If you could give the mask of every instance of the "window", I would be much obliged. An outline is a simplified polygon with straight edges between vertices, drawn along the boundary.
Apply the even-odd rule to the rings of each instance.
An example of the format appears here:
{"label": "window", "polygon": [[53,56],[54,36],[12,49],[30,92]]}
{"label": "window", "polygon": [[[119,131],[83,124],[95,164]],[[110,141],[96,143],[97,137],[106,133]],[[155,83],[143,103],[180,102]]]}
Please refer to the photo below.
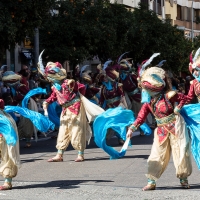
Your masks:
{"label": "window", "polygon": [[175,19],[180,20],[182,19],[182,17],[181,13],[182,15],[181,10],[181,6],[177,5],[177,18]]}

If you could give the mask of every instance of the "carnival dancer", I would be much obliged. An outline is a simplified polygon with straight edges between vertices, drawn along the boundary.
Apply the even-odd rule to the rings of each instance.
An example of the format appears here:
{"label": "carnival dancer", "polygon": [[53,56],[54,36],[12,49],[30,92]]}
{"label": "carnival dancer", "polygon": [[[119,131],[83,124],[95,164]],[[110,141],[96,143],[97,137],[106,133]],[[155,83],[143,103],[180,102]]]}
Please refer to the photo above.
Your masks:
{"label": "carnival dancer", "polygon": [[188,102],[186,103],[188,103],[194,99],[194,97],[197,97],[198,102],[200,102],[200,47],[195,54],[194,58],[192,58],[192,54],[191,52],[190,57],[189,70],[192,75],[195,79],[191,81],[190,82],[190,88],[187,96],[188,98]]}
{"label": "carnival dancer", "polygon": [[111,66],[113,65],[107,66],[113,61],[107,61],[104,65],[104,69],[103,69],[101,78],[99,79],[100,83],[101,81],[103,86],[101,90],[101,91],[99,104],[105,109],[117,107],[121,102],[125,107],[127,106],[125,102],[123,101],[125,100],[124,95],[123,86],[122,84],[117,82],[116,79],[120,78],[119,77],[119,73]]}
{"label": "carnival dancer", "polygon": [[[10,105],[14,106],[21,105],[21,103],[26,94],[29,92],[29,88],[25,85],[20,83],[22,76],[12,71],[6,71],[6,72],[2,74],[2,80],[6,85],[10,87],[11,93],[11,100]],[[35,130],[34,131],[34,126],[32,122],[28,119],[23,117],[24,116],[20,116],[20,119],[18,125],[18,130],[19,138],[24,138],[26,139],[26,143],[25,147],[30,147],[31,145],[31,137],[32,137]],[[37,106],[33,99],[30,99],[30,103],[28,104],[28,108],[32,110],[37,111]]]}
{"label": "carnival dancer", "polygon": [[[100,74],[99,76],[99,80],[102,84],[104,86],[102,86],[100,95],[99,104],[102,108],[106,110],[110,108],[114,108],[120,106],[127,108],[127,104],[126,103],[124,94],[123,90],[123,86],[122,84],[117,82],[117,81],[115,80],[119,78],[119,74],[115,69],[112,64],[112,61],[108,60],[104,65],[101,76]],[[116,133],[116,136],[118,137],[118,141],[120,145],[124,144],[124,140]],[[108,138],[109,138],[115,133],[110,130],[108,132]]]}
{"label": "carnival dancer", "polygon": [[0,173],[4,178],[4,183],[1,187],[0,185],[0,190],[8,190],[12,189],[12,178],[13,178],[17,175],[20,165],[19,144],[18,133],[16,124],[13,118],[9,114],[4,111],[4,102],[1,98],[0,100],[0,156],[1,160],[0,167]]}
{"label": "carnival dancer", "polygon": [[92,79],[89,73],[92,71],[88,70],[84,72],[81,75],[81,80],[84,85],[85,85],[86,89],[85,94],[84,96],[89,100],[94,103],[98,105],[99,101],[99,96],[100,98],[99,94],[100,88],[94,87]]}
{"label": "carnival dancer", "polygon": [[[134,112],[135,116],[137,116],[142,106],[141,99],[141,92],[138,86],[137,75],[133,73],[130,73],[132,64],[126,59],[122,59],[124,60],[119,61],[120,69],[120,76],[119,82],[123,84],[123,89],[125,93],[125,97],[127,102],[128,108],[132,110]],[[140,135],[144,135],[144,133],[143,133],[140,128]]]}
{"label": "carnival dancer", "polygon": [[39,72],[49,81],[53,84],[52,89],[52,93],[48,99],[43,102],[43,109],[47,110],[48,105],[56,101],[62,106],[62,112],[60,118],[60,124],[56,148],[57,148],[57,152],[56,156],[48,160],[48,162],[63,162],[63,154],[66,149],[71,141],[72,146],[78,151],[78,156],[75,160],[75,162],[80,162],[84,160],[84,151],[86,147],[86,141],[89,141],[91,134],[91,129],[87,121],[84,108],[82,102],[80,98],[79,93],[85,95],[85,86],[76,81],[72,79],[66,79],[66,71],[59,62],[55,62],[57,63],[48,62],[45,68],[42,63],[42,56],[43,50],[39,57],[39,62],[38,64],[39,68]]}
{"label": "carnival dancer", "polygon": [[191,150],[195,161],[197,165],[199,170],[200,170],[200,123],[199,125],[200,111],[199,113],[200,105],[199,103],[200,101],[200,55],[200,47],[193,56],[191,52],[190,57],[189,70],[195,79],[191,81],[190,82],[190,88],[187,97],[187,103],[188,103],[193,100],[196,96],[197,97],[198,103],[194,103],[186,105],[182,108],[181,113],[181,114],[184,118],[187,124],[187,126],[190,132],[191,144]]}
{"label": "carnival dancer", "polygon": [[124,60],[121,60],[119,64],[120,64],[120,78],[119,82],[123,84],[123,88],[124,92],[127,92],[127,94],[130,99],[132,103],[131,107],[132,107],[133,112],[137,115],[142,105],[141,102],[141,93],[139,88],[138,87],[137,75],[133,73],[130,73],[132,64],[126,59],[122,59]]}
{"label": "carnival dancer", "polygon": [[[152,67],[145,70],[145,68],[149,65],[153,58],[160,54],[154,54],[142,67],[140,73],[140,77],[139,84],[142,88],[142,99],[146,93],[147,97],[147,103],[144,103],[136,119],[133,124],[129,128],[127,134],[127,138],[131,137],[133,132],[145,121],[145,119],[150,111],[155,116],[158,127],[155,129],[154,136],[154,140],[150,155],[147,162],[148,164],[148,173],[145,175],[148,179],[148,183],[143,189],[143,191],[150,190],[154,190],[156,187],[156,182],[160,177],[166,168],[169,161],[171,152],[172,152],[174,164],[176,169],[176,176],[180,179],[180,183],[183,188],[189,188],[188,180],[188,176],[192,173],[192,168],[190,150],[190,142],[189,137],[185,123],[184,119],[182,117],[179,113],[182,107],[183,107],[187,100],[186,96],[180,93],[171,90],[170,82],[164,70],[160,68],[156,67]],[[177,101],[178,105],[174,106]]]}

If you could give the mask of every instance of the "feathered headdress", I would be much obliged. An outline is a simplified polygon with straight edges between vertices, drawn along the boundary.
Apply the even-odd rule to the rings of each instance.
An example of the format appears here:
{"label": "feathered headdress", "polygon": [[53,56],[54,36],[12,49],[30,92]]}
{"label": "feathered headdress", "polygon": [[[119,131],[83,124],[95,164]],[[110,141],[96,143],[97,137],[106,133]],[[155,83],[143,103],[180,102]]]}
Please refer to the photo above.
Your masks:
{"label": "feathered headdress", "polygon": [[112,60],[109,60],[105,62],[103,66],[103,70],[104,70],[108,67],[111,62],[112,64]]}
{"label": "feathered headdress", "polygon": [[117,61],[118,65],[119,64],[124,55],[129,53],[130,52],[126,52],[121,55],[119,57]]}
{"label": "feathered headdress", "polygon": [[193,68],[192,66],[193,64],[193,57],[192,59],[193,50],[190,54],[189,59],[190,61],[189,66],[189,70],[192,75]]}
{"label": "feathered headdress", "polygon": [[193,70],[196,69],[200,71],[200,47],[196,52],[194,57],[192,59],[192,53],[194,52],[191,52],[190,56],[189,71],[192,73]]}
{"label": "feathered headdress", "polygon": [[166,61],[167,60],[163,60],[159,62],[156,66],[158,67],[162,67]]}
{"label": "feathered headdress", "polygon": [[38,60],[38,70],[42,75],[43,77],[51,82],[61,81],[62,80],[66,78],[66,71],[59,62],[48,62],[45,68],[44,67],[44,66],[42,62],[42,55],[44,51],[44,49],[40,54]]}
{"label": "feathered headdress", "polygon": [[141,69],[139,73],[139,77],[140,75],[141,77],[144,72],[146,67],[151,63],[153,59],[159,55],[161,54],[159,53],[154,53],[141,67]]}
{"label": "feathered headdress", "polygon": [[120,71],[130,71],[131,69],[132,64],[125,59],[122,59],[119,64],[120,66]]}
{"label": "feathered headdress", "polygon": [[81,77],[83,72],[84,74],[84,71],[87,71],[89,66],[90,65],[85,65],[81,68],[80,73],[80,75]]}
{"label": "feathered headdress", "polygon": [[83,82],[88,82],[86,83],[92,84],[92,79],[90,75],[88,74],[92,72],[90,70],[86,70],[88,71],[84,71],[81,75],[81,80],[82,78]]}

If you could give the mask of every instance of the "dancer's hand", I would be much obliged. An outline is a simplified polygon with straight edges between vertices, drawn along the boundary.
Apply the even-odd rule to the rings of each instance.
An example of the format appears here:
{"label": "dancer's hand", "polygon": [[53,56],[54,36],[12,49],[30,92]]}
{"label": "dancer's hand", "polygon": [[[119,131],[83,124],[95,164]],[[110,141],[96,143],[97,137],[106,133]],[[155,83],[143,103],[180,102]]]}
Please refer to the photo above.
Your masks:
{"label": "dancer's hand", "polygon": [[46,110],[47,110],[48,106],[48,103],[43,102],[43,109]]}
{"label": "dancer's hand", "polygon": [[130,129],[128,129],[126,136],[126,138],[131,138],[132,136],[133,131]]}
{"label": "dancer's hand", "polygon": [[174,109],[174,114],[178,115],[179,114],[181,109],[176,106]]}

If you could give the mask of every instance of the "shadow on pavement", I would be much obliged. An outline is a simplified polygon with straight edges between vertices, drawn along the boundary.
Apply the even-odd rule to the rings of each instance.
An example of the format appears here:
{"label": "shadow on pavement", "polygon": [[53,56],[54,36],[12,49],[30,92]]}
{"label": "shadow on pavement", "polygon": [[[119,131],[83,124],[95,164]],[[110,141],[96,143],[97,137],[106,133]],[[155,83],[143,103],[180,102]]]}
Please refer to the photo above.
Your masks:
{"label": "shadow on pavement", "polygon": [[41,160],[45,160],[43,159],[29,159],[27,160],[21,159],[21,164],[24,163],[33,162]]}
{"label": "shadow on pavement", "polygon": [[[56,146],[56,142],[57,140],[55,137],[54,139],[50,138],[50,139],[42,141],[37,141],[39,142],[32,141],[32,144],[30,148],[23,148],[25,145],[25,141],[21,140],[20,141],[20,154],[29,154],[45,152],[57,152]],[[136,136],[131,139],[132,146],[133,145],[145,145],[152,144],[153,142],[153,134],[149,135],[151,136]],[[118,139],[116,138],[111,138],[108,143],[110,146],[114,147],[118,147],[123,146],[118,144]],[[94,137],[92,137],[89,145],[87,145],[86,149],[98,148],[94,140]],[[70,144],[66,151],[69,151],[74,150],[72,146]]]}
{"label": "shadow on pavement", "polygon": [[69,189],[76,188],[80,187],[78,185],[82,183],[92,182],[97,183],[103,182],[101,183],[108,182],[113,182],[115,181],[107,180],[56,180],[58,181],[53,181],[45,183],[37,184],[31,184],[23,186],[18,186],[11,188],[14,189],[23,189],[38,188],[55,187],[59,187],[56,189]]}
{"label": "shadow on pavement", "polygon": [[[179,189],[183,190],[187,190],[189,189],[185,189],[183,188],[179,185],[175,186],[171,186],[165,187],[156,187],[156,190],[179,190]],[[193,189],[200,189],[200,184],[190,184],[190,186],[189,190]]]}
{"label": "shadow on pavement", "polygon": [[[137,158],[148,159],[149,155],[140,155],[126,156],[126,155],[123,157],[119,159],[130,159]],[[89,159],[85,159],[85,161],[89,161],[104,160],[109,160],[110,159],[108,155],[107,157],[97,157]],[[115,160],[114,158],[113,160]]]}

